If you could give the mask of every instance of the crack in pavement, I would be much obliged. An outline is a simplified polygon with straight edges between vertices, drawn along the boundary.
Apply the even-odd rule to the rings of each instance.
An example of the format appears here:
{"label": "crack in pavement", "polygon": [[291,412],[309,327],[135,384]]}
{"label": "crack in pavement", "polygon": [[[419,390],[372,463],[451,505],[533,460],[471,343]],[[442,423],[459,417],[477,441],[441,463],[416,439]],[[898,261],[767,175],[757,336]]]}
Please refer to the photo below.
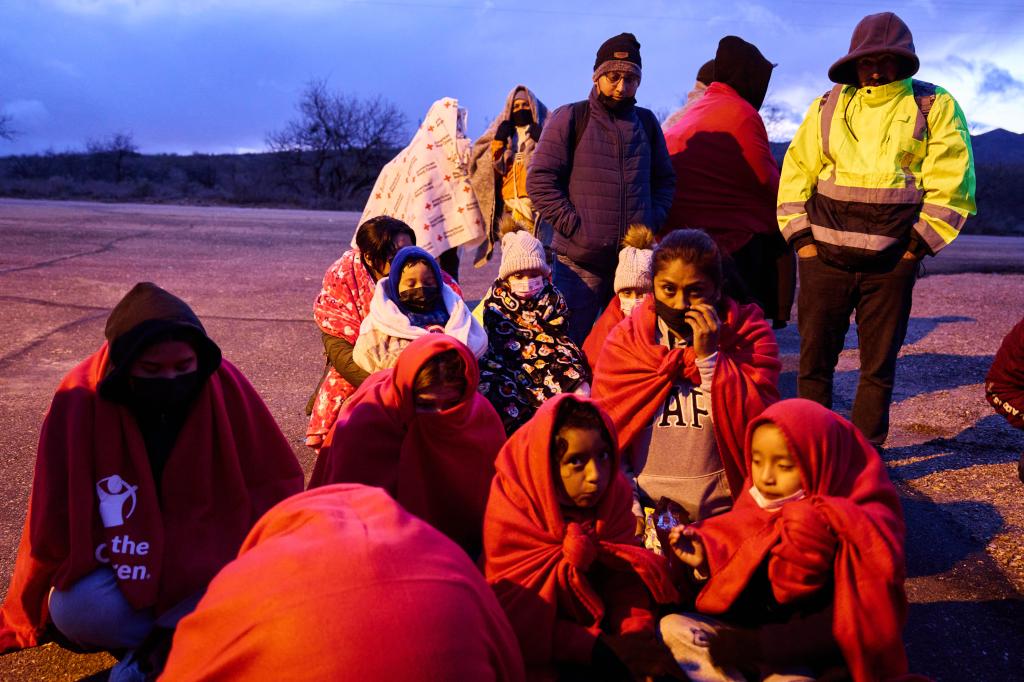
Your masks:
{"label": "crack in pavement", "polygon": [[22,356],[37,348],[54,335],[71,329],[80,325],[108,315],[108,311],[104,310],[92,315],[88,315],[52,329],[30,341],[27,345],[0,358],[0,369],[4,369]]}
{"label": "crack in pavement", "polygon": [[79,257],[107,252],[113,250],[114,246],[120,242],[149,234],[148,230],[121,236],[108,242],[93,250],[66,255],[24,266],[21,266],[0,270],[0,275],[29,270],[46,267],[50,265]]}
{"label": "crack in pavement", "polygon": [[[57,302],[21,296],[13,296],[0,294],[0,301],[37,305],[53,308],[102,311],[109,312],[112,307]],[[196,314],[203,320],[235,321],[242,322],[271,322],[304,323],[312,322],[312,318],[284,318],[236,316],[212,314]]]}

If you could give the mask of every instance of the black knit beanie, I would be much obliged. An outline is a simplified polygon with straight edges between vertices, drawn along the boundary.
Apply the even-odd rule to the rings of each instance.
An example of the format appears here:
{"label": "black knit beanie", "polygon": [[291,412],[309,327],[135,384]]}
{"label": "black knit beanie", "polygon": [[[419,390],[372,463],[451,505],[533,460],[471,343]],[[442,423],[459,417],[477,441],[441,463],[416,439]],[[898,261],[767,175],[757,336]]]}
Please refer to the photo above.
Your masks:
{"label": "black knit beanie", "polygon": [[606,73],[617,71],[632,73],[639,77],[642,75],[641,68],[640,44],[632,33],[622,33],[605,41],[597,51],[593,76],[594,80]]}

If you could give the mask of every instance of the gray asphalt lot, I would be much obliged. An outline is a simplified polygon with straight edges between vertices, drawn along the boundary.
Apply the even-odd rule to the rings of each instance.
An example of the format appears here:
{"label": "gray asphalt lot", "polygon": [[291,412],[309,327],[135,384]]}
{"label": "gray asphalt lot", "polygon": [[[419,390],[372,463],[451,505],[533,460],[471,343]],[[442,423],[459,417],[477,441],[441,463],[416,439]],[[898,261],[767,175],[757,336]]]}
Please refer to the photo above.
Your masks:
{"label": "gray asphalt lot", "polygon": [[[302,441],[307,421],[302,409],[323,368],[319,337],[311,318],[311,307],[325,269],[347,248],[359,214],[301,211],[0,200],[0,452],[4,475],[0,481],[0,585],[8,585],[29,495],[39,427],[57,383],[73,365],[100,346],[108,311],[136,281],[151,280],[189,301],[223,351],[247,375],[265,399],[308,473],[313,462]],[[939,680],[1024,679],[1024,486],[1016,478],[1016,461],[1024,447],[1024,434],[1012,430],[983,400],[983,377],[1004,334],[1024,315],[1024,239],[964,236],[927,265],[927,276],[918,282],[909,334],[899,364],[891,434],[885,456],[903,496],[908,526],[908,592],[911,602],[905,638],[913,669]],[[52,644],[0,658],[0,679],[80,679],[103,673],[113,660],[104,655],[75,655]],[[838,367],[836,409],[848,413],[856,383],[856,336],[853,328]],[[793,396],[799,340],[792,325],[778,335],[784,358],[783,394]],[[462,282],[468,298],[479,298],[497,272],[495,264],[479,272],[464,264]]]}

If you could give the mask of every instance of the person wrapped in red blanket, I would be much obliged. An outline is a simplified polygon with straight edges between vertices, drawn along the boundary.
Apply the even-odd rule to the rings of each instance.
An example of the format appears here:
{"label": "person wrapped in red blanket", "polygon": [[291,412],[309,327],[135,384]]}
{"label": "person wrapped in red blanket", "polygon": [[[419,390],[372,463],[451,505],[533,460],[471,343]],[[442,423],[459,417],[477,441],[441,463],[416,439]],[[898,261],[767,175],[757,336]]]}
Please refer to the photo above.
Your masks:
{"label": "person wrapped in red blanket", "polygon": [[308,487],[313,488],[331,483],[350,482],[382,487],[404,507],[450,537],[472,556],[479,555],[482,520],[497,454],[505,439],[502,423],[491,404],[478,392],[479,374],[476,358],[464,344],[444,334],[428,334],[415,340],[401,352],[395,367],[372,374],[345,404],[318,458]]}
{"label": "person wrapped in red blanket", "polygon": [[[986,378],[985,387],[987,400],[999,414],[1003,415],[1011,425],[1019,429],[1024,429],[1024,318],[1004,337]],[[1024,453],[1018,463],[1018,477],[1024,483]]]}
{"label": "person wrapped in red blanket", "polygon": [[367,682],[458,680],[517,682],[523,680],[523,664],[515,636],[502,609],[476,567],[451,540],[407,512],[380,489],[353,484],[335,484],[293,496],[270,510],[253,528],[236,558],[214,579],[196,610],[180,623],[162,680],[356,680]]}
{"label": "person wrapped in red blanket", "polygon": [[484,524],[484,570],[519,639],[530,679],[630,679],[629,674],[640,676],[678,672],[670,655],[655,635],[654,602],[669,603],[678,599],[663,558],[643,548],[635,541],[629,483],[620,472],[612,422],[592,401],[564,393],[546,402],[508,441],[499,455]]}
{"label": "person wrapped in red blanket", "polygon": [[69,642],[85,649],[130,650],[160,628],[168,629],[193,605],[216,572],[233,558],[251,526],[271,506],[302,489],[302,469],[264,402],[239,370],[225,359],[187,303],[151,283],[139,283],[117,304],[106,323],[106,343],[72,370],[61,382],[42,426],[29,508],[13,575],[2,610],[0,645],[3,651],[38,645],[49,623]]}
{"label": "person wrapped in red blanket", "polygon": [[[615,423],[626,470],[635,485],[634,513],[640,526],[650,526],[654,510],[666,502],[678,504],[693,521],[726,511],[740,492],[746,470],[742,454],[744,432],[749,421],[779,398],[777,386],[781,365],[775,336],[756,305],[739,305],[724,293],[722,259],[716,243],[701,230],[684,229],[671,232],[654,249],[652,266],[654,293],[612,330],[602,348],[594,378],[593,395]],[[654,532],[647,532],[647,546],[660,551],[660,544]]]}
{"label": "person wrapped in red blanket", "polygon": [[[695,666],[694,658],[705,658],[702,673],[690,679],[734,679],[728,668],[816,676],[838,663],[858,682],[906,678],[908,665],[901,637],[907,606],[905,591],[905,525],[897,493],[875,448],[853,424],[811,400],[793,399],[776,403],[751,422],[746,433],[746,457],[750,473],[735,507],[730,512],[687,527],[674,528],[669,537],[676,557],[691,568],[698,583],[707,580],[696,599],[696,609],[737,627],[723,627],[708,619],[696,623],[682,615],[667,616],[661,623],[664,638],[680,660]],[[702,647],[694,647],[694,627],[705,635]],[[804,670],[791,670],[798,663]]]}

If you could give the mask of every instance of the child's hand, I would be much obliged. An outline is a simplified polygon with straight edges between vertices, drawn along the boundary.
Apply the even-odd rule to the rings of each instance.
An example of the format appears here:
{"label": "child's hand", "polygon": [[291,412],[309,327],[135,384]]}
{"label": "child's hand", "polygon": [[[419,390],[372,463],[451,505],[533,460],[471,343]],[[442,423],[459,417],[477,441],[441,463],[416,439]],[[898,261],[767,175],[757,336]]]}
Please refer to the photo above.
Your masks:
{"label": "child's hand", "polygon": [[672,529],[669,534],[669,542],[675,555],[680,561],[701,573],[707,576],[707,558],[703,543],[696,530],[689,526],[681,525]]}
{"label": "child's hand", "polygon": [[702,359],[718,351],[720,322],[718,315],[713,306],[705,303],[697,303],[686,313],[685,318],[693,330],[693,345],[697,358]]}
{"label": "child's hand", "polygon": [[658,677],[666,676],[684,680],[688,679],[667,647],[654,632],[644,631],[617,635],[601,634],[601,639],[636,679],[644,679],[649,676]]}

